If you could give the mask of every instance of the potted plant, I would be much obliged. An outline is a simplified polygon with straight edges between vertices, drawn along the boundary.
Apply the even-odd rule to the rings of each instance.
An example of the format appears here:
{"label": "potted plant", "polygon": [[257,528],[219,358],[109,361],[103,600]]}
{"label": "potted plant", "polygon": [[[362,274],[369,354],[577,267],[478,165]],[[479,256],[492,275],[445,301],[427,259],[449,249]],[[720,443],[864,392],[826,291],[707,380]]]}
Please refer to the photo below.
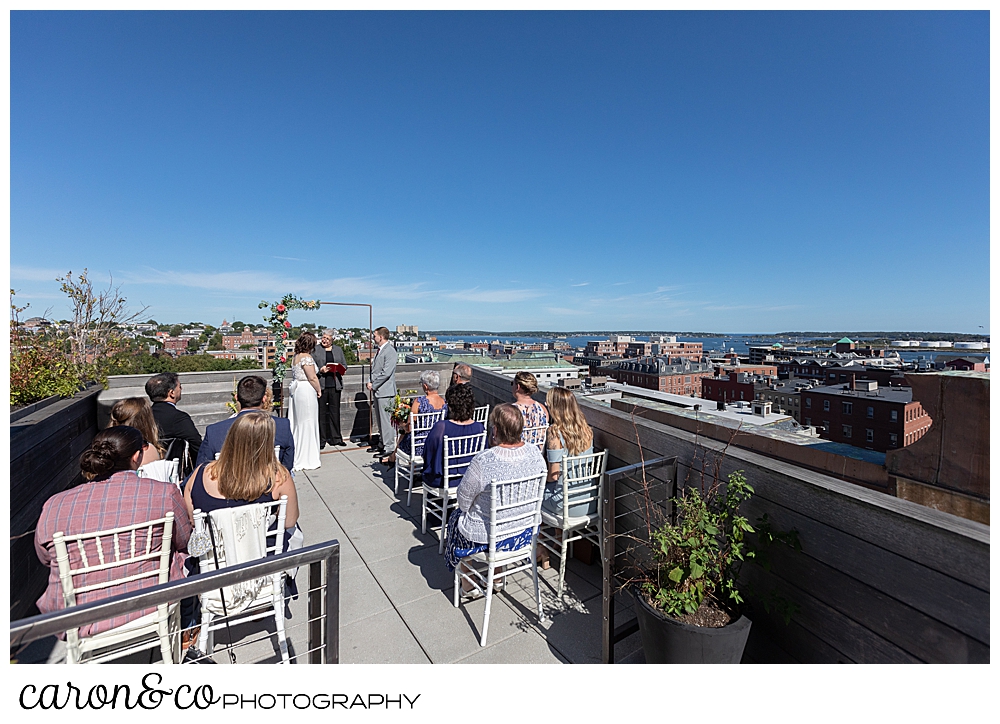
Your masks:
{"label": "potted plant", "polygon": [[755,530],[739,512],[740,505],[754,493],[741,470],[729,475],[725,486],[715,475],[711,485],[704,491],[695,486],[688,487],[674,501],[674,516],[650,530],[648,567],[642,580],[635,583],[633,590],[643,648],[647,663],[740,663],[752,623],[739,610],[742,600],[736,581],[741,563],[754,554],[746,548],[744,535]]}

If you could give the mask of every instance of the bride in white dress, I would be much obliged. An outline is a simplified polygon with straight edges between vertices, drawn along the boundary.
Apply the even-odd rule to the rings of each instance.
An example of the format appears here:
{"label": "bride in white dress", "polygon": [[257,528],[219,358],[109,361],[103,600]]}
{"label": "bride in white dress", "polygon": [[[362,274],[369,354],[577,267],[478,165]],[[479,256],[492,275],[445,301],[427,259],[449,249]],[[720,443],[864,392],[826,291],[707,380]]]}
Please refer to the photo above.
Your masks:
{"label": "bride in white dress", "polygon": [[290,394],[288,414],[294,442],[293,470],[312,470],[320,467],[318,401],[321,391],[312,354],[316,344],[316,336],[309,332],[303,332],[296,341],[292,366],[293,379],[290,385]]}

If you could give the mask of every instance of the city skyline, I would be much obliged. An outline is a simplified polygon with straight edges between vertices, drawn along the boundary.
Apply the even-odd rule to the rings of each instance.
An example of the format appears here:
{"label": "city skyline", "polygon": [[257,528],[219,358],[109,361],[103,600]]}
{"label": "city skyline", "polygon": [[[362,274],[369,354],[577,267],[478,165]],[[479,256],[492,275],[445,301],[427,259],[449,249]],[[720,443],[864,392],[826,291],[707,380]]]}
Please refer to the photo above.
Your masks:
{"label": "city skyline", "polygon": [[[56,319],[68,313],[55,278],[87,267],[97,287],[113,276],[132,305],[160,321],[259,321],[258,302],[292,293],[305,298],[373,303],[376,325],[415,324],[424,329],[687,329],[721,333],[830,329],[989,333],[989,17],[987,13],[11,13],[11,286],[32,317],[50,307]],[[292,321],[366,327],[366,312],[296,313]]]}

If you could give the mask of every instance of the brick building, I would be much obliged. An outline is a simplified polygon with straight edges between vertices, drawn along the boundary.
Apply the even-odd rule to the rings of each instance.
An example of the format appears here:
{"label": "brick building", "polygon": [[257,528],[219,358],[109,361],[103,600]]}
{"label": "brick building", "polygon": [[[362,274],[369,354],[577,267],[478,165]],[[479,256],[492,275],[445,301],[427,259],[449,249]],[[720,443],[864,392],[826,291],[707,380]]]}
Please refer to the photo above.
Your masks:
{"label": "brick building", "polygon": [[700,362],[704,356],[703,344],[699,342],[663,342],[653,344],[652,354],[667,358],[672,362],[676,360],[688,360],[692,362]]}
{"label": "brick building", "polygon": [[732,371],[727,374],[713,377],[705,377],[701,379],[701,397],[711,400],[725,402],[730,402],[743,400],[750,401],[754,399],[755,387],[753,376],[747,373]]}
{"label": "brick building", "polygon": [[792,380],[776,381],[760,382],[755,385],[755,395],[756,399],[770,402],[774,411],[778,413],[792,415],[797,422],[803,423],[801,412],[801,390],[810,389],[810,385],[801,381]]}
{"label": "brick building", "polygon": [[825,439],[883,452],[904,447],[922,437],[931,426],[932,421],[919,402],[912,399],[912,389],[907,387],[883,388],[876,381],[856,380],[853,385],[820,386],[800,391],[802,424],[822,427],[821,434]]}
{"label": "brick building", "polygon": [[245,327],[240,335],[225,335],[222,337],[223,347],[226,350],[239,350],[244,345],[250,345],[251,348],[255,348],[265,341],[269,339],[270,335],[266,333],[255,335],[249,327]]}
{"label": "brick building", "polygon": [[988,371],[988,357],[984,355],[972,355],[953,357],[948,357],[943,360],[940,354],[935,360],[935,366],[938,367],[940,362],[940,368],[947,370],[984,372]]}
{"label": "brick building", "polygon": [[731,373],[735,372],[748,374],[754,376],[778,378],[778,367],[772,364],[739,364],[735,365],[715,365],[715,371],[717,376],[727,376]]}
{"label": "brick building", "polygon": [[671,364],[659,356],[635,360],[628,360],[598,368],[595,374],[608,376],[621,383],[674,394],[697,396],[701,394],[702,384],[701,379],[715,375],[711,364],[687,361]]}

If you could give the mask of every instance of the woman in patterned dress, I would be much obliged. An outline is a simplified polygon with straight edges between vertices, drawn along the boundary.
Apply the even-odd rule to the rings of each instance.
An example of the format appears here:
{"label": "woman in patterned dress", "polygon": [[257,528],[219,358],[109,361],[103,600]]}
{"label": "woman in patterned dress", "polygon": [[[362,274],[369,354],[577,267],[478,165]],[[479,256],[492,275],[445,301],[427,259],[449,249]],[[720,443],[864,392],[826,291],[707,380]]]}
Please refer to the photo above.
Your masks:
{"label": "woman in patterned dress", "polygon": [[512,386],[515,405],[522,414],[524,421],[523,441],[538,446],[540,450],[544,447],[546,430],[528,430],[528,428],[536,428],[548,425],[549,417],[545,405],[533,399],[532,395],[538,391],[538,385],[535,376],[529,372],[521,371],[515,375]]}

